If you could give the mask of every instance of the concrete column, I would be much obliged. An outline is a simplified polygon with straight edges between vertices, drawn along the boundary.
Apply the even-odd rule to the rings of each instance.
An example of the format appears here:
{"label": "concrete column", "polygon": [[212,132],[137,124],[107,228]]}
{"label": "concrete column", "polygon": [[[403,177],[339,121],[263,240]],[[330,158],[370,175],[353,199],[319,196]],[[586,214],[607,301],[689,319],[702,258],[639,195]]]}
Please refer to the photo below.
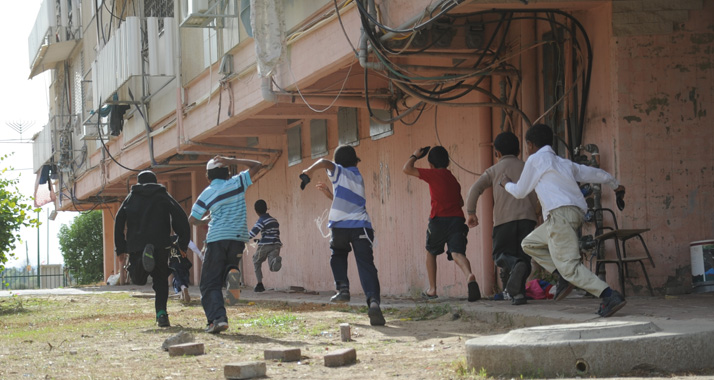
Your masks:
{"label": "concrete column", "polygon": [[[538,86],[539,70],[537,50],[531,47],[535,42],[537,38],[537,30],[535,20],[520,20],[520,32],[521,50],[523,51],[520,55],[520,67],[522,74],[521,97],[520,102],[522,110],[531,121],[535,120],[539,115],[539,108],[540,96],[538,96]],[[527,125],[521,123],[522,131],[513,131],[521,139],[521,151],[524,152],[525,146],[524,138]],[[525,153],[521,155],[525,160]]]}
{"label": "concrete column", "polygon": [[111,204],[102,210],[103,244],[104,280],[105,282],[110,275],[117,273],[122,270],[122,268],[118,261],[114,251],[114,216],[119,208],[119,204]]}

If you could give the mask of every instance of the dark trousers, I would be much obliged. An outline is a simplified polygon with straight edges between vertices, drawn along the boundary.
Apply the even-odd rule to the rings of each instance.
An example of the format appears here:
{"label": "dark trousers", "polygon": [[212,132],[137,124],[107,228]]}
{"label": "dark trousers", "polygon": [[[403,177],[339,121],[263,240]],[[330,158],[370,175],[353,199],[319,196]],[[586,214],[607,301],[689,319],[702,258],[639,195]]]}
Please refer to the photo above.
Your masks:
{"label": "dark trousers", "polygon": [[188,258],[184,257],[171,257],[169,261],[169,266],[173,274],[173,279],[172,283],[175,293],[181,292],[181,286],[189,287],[190,277],[190,269],[192,268],[192,264]]}
{"label": "dark trousers", "polygon": [[492,237],[493,247],[492,254],[495,265],[501,268],[501,277],[504,287],[507,282],[513,267],[519,262],[524,262],[528,268],[527,273],[530,274],[531,270],[531,257],[524,252],[521,246],[523,239],[534,230],[537,222],[530,220],[523,219],[505,223],[494,227]]}
{"label": "dark trousers", "polygon": [[169,271],[168,262],[169,249],[165,247],[155,247],[154,253],[155,265],[152,272],[146,272],[142,263],[143,252],[130,252],[129,259],[130,264],[128,270],[132,284],[139,285],[145,285],[150,274],[152,278],[152,287],[155,293],[155,308],[156,312],[167,309],[168,291],[169,287],[168,282]]}
{"label": "dark trousers", "polygon": [[244,242],[229,240],[222,240],[214,242],[208,243],[202,268],[200,283],[201,301],[208,323],[219,322],[228,322],[227,318],[223,295],[222,288],[226,281],[226,276],[231,269],[239,269],[239,265],[245,246]]}
{"label": "dark trousers", "polygon": [[377,269],[374,264],[374,260],[372,246],[372,242],[374,238],[374,233],[372,229],[358,228],[331,228],[332,234],[330,246],[332,252],[330,263],[337,290],[349,290],[348,267],[348,253],[353,249],[361,284],[367,300],[368,306],[371,300],[380,301],[380,288]]}

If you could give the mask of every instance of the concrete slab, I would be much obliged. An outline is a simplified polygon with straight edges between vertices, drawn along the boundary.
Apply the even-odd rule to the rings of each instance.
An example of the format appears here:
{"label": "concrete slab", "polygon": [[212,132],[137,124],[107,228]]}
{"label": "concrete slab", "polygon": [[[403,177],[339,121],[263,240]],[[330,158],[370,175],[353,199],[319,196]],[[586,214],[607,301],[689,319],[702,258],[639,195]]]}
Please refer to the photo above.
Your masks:
{"label": "concrete slab", "polygon": [[613,376],[639,368],[654,368],[673,372],[711,367],[711,354],[714,350],[714,330],[708,325],[694,323],[685,325],[668,321],[642,321],[602,320],[595,322],[542,326],[513,330],[506,334],[475,338],[466,342],[467,366],[478,371],[484,368],[490,376],[561,377],[592,376]]}

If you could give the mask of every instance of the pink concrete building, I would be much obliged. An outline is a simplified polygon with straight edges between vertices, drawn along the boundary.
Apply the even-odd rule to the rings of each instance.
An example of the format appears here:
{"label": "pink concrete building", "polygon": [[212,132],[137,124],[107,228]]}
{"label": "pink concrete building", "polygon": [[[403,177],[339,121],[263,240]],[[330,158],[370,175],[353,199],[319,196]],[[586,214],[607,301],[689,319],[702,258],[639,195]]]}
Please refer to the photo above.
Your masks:
{"label": "pink concrete building", "polygon": [[[452,154],[452,171],[461,184],[463,197],[482,171],[494,163],[492,140],[500,131],[511,130],[522,139],[529,124],[544,121],[558,132],[557,152],[571,160],[576,152],[613,174],[627,187],[626,208],[617,212],[612,191],[602,191],[602,206],[614,209],[621,228],[650,228],[643,236],[655,263],[644,262],[656,294],[688,292],[692,286],[690,242],[714,238],[714,114],[709,108],[714,102],[714,0],[450,1],[414,0],[363,0],[245,1],[217,0],[82,2],[75,0],[45,0],[29,42],[32,75],[52,69],[50,123],[35,141],[36,171],[48,164],[56,170],[57,210],[81,210],[99,207],[104,212],[105,276],[120,271],[113,252],[113,215],[135,181],[137,170],[152,168],[187,212],[206,184],[205,161],[218,154],[262,160],[269,166],[247,192],[250,225],[256,220],[251,205],[261,197],[281,224],[283,270],[266,274],[266,287],[298,286],[317,291],[333,289],[325,215],[331,204],[314,188],[300,192],[298,175],[318,157],[330,157],[339,144],[355,145],[367,191],[367,207],[376,231],[375,259],[384,295],[416,295],[427,286],[424,243],[430,204],[427,184],[402,174],[401,167],[416,147],[442,145]],[[497,286],[491,252],[492,208],[485,196],[476,212],[481,224],[469,232],[467,253],[484,295],[493,294]],[[438,287],[442,296],[466,297],[466,280],[455,265],[439,257]],[[628,294],[649,294],[640,267],[632,265],[625,283]],[[245,255],[244,283],[254,285],[250,246]],[[616,289],[619,279],[614,266],[608,266],[606,280]],[[628,255],[644,255],[641,243],[628,242]],[[200,246],[206,231],[195,227],[193,240]],[[356,285],[357,269],[351,260],[350,275]],[[585,224],[583,234],[594,234],[594,224]],[[194,265],[193,279],[197,282],[201,265]],[[608,242],[605,251],[610,255],[615,248]],[[328,180],[320,174],[312,182]]]}

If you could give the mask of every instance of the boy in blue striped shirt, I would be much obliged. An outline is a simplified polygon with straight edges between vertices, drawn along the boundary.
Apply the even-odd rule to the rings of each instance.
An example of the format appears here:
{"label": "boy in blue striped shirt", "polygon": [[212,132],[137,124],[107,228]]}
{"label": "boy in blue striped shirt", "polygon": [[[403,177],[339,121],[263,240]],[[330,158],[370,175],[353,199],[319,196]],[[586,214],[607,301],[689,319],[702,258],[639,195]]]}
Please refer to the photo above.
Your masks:
{"label": "boy in blue striped shirt", "polygon": [[374,233],[369,216],[366,211],[365,187],[363,178],[356,166],[360,160],[352,146],[342,145],[335,150],[334,161],[319,159],[300,175],[302,190],[310,181],[310,174],[319,169],[326,169],[328,177],[332,183],[334,195],[324,184],[320,183],[317,188],[329,198],[333,200],[329,215],[328,226],[331,230],[330,246],[332,253],[330,261],[337,292],[331,299],[331,302],[350,302],[347,256],[353,248],[361,284],[367,300],[369,318],[371,326],[383,326],[385,322],[380,306],[380,288],[377,270],[374,264],[373,249]]}
{"label": "boy in blue striped shirt", "polygon": [[262,263],[268,259],[269,268],[271,272],[276,272],[280,270],[282,258],[280,256],[280,251],[282,246],[278,221],[267,212],[267,204],[263,199],[259,199],[254,205],[255,210],[259,217],[258,220],[249,232],[250,237],[254,238],[261,233],[261,238],[257,240],[258,248],[253,256],[253,260],[257,283],[254,289],[255,292],[261,292],[266,291],[262,282]]}
{"label": "boy in blue striped shirt", "polygon": [[[210,184],[199,196],[192,208],[189,223],[196,225],[208,225],[208,232],[206,238],[206,251],[200,280],[201,302],[207,318],[206,332],[216,334],[228,329],[228,322],[222,290],[223,284],[228,281],[229,298],[232,290],[237,289],[239,285],[239,265],[245,245],[249,238],[246,217],[245,191],[252,183],[252,178],[262,167],[262,163],[258,161],[217,156],[208,162],[206,175]],[[228,165],[240,165],[249,168],[230,178]]]}

